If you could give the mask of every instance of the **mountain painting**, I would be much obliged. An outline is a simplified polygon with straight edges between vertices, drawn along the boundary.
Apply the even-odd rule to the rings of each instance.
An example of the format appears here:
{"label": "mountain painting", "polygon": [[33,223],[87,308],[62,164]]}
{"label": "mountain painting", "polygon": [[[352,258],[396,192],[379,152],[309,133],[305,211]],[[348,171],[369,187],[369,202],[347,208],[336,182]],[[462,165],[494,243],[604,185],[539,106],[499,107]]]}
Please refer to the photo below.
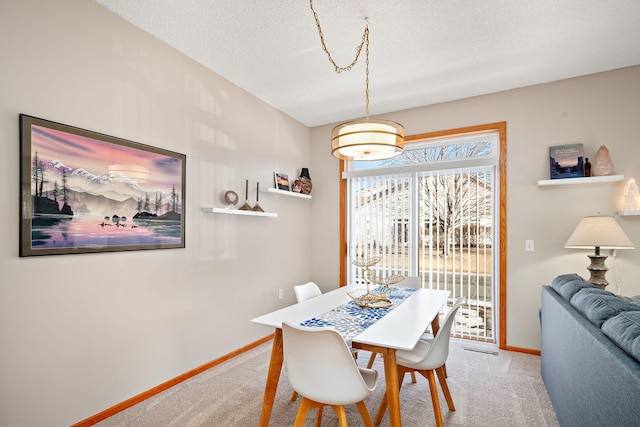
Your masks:
{"label": "mountain painting", "polygon": [[20,256],[44,255],[154,249],[185,248],[183,207],[185,202],[185,155],[21,114],[20,119],[21,161],[21,185]]}

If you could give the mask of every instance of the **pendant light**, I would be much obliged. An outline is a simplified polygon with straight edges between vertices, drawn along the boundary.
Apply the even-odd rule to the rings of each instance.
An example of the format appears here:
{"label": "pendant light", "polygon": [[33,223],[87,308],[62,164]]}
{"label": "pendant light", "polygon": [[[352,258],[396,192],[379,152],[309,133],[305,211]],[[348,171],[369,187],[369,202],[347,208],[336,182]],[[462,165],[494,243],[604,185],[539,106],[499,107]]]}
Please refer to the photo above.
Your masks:
{"label": "pendant light", "polygon": [[313,7],[313,1],[310,0],[310,6],[314,16],[323,49],[337,73],[350,70],[357,62],[363,47],[365,47],[366,64],[365,81],[366,115],[364,119],[356,120],[340,124],[332,130],[331,141],[331,151],[335,157],[346,160],[382,160],[397,156],[403,152],[404,146],[404,126],[389,120],[369,118],[369,30],[367,21],[363,34],[361,43],[356,49],[356,56],[352,63],[345,67],[338,66],[327,49],[318,16]]}

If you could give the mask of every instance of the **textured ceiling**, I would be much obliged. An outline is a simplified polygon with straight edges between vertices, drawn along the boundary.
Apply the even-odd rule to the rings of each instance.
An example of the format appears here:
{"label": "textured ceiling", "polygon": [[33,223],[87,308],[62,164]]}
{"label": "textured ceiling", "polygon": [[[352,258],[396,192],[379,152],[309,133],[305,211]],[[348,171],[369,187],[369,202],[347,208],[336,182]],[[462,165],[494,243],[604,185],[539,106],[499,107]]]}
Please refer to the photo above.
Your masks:
{"label": "textured ceiling", "polygon": [[[316,0],[313,4],[319,16],[328,48],[339,66],[350,63],[361,40],[366,17],[370,27],[370,114],[374,115],[640,64],[640,0]],[[363,57],[350,72],[336,74],[322,49],[312,12],[307,0],[179,0],[92,0],[308,126],[316,126],[365,116],[365,71]]]}

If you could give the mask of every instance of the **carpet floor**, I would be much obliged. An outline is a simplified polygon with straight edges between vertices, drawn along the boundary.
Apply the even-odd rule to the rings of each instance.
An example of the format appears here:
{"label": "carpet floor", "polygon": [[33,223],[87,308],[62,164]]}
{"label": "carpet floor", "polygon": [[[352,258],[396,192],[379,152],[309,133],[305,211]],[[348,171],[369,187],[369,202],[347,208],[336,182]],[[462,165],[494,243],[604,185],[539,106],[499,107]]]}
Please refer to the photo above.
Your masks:
{"label": "carpet floor", "polygon": [[[449,411],[441,391],[440,400],[445,426],[515,426],[550,427],[559,425],[540,375],[540,360],[539,356],[500,350],[496,353],[473,350],[473,344],[452,339],[447,363],[448,383],[457,410]],[[177,385],[97,424],[100,427],[148,427],[166,426],[195,427],[253,427],[258,425],[271,347],[270,341]],[[436,425],[427,381],[420,375],[414,385],[407,374],[400,392],[403,426],[413,427]],[[270,425],[276,427],[292,426],[300,400],[290,402],[292,390],[283,369],[274,406]],[[376,391],[365,401],[373,420],[385,389],[382,359],[378,357],[374,365],[380,374]],[[349,426],[362,426],[363,422],[355,405],[346,408]],[[322,426],[338,426],[337,418],[331,408],[324,409]],[[364,367],[369,359],[369,353],[362,351],[357,362]],[[315,409],[308,414],[305,426],[315,426]],[[390,426],[387,415],[379,426]]]}

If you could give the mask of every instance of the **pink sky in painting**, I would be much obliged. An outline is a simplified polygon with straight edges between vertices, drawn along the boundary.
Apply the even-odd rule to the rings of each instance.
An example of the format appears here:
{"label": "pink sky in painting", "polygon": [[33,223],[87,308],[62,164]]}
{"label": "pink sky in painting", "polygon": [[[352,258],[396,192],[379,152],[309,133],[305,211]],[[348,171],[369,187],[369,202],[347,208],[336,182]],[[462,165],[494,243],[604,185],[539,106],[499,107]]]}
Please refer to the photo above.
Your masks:
{"label": "pink sky in painting", "polygon": [[46,162],[57,160],[66,166],[73,169],[82,168],[95,175],[109,175],[109,166],[120,165],[133,165],[148,170],[147,179],[139,182],[140,187],[151,190],[158,189],[165,191],[171,191],[172,187],[180,188],[182,172],[180,167],[181,163],[178,159],[164,155],[112,143],[102,141],[49,128],[33,125],[31,153],[32,157],[37,153],[40,161]]}

